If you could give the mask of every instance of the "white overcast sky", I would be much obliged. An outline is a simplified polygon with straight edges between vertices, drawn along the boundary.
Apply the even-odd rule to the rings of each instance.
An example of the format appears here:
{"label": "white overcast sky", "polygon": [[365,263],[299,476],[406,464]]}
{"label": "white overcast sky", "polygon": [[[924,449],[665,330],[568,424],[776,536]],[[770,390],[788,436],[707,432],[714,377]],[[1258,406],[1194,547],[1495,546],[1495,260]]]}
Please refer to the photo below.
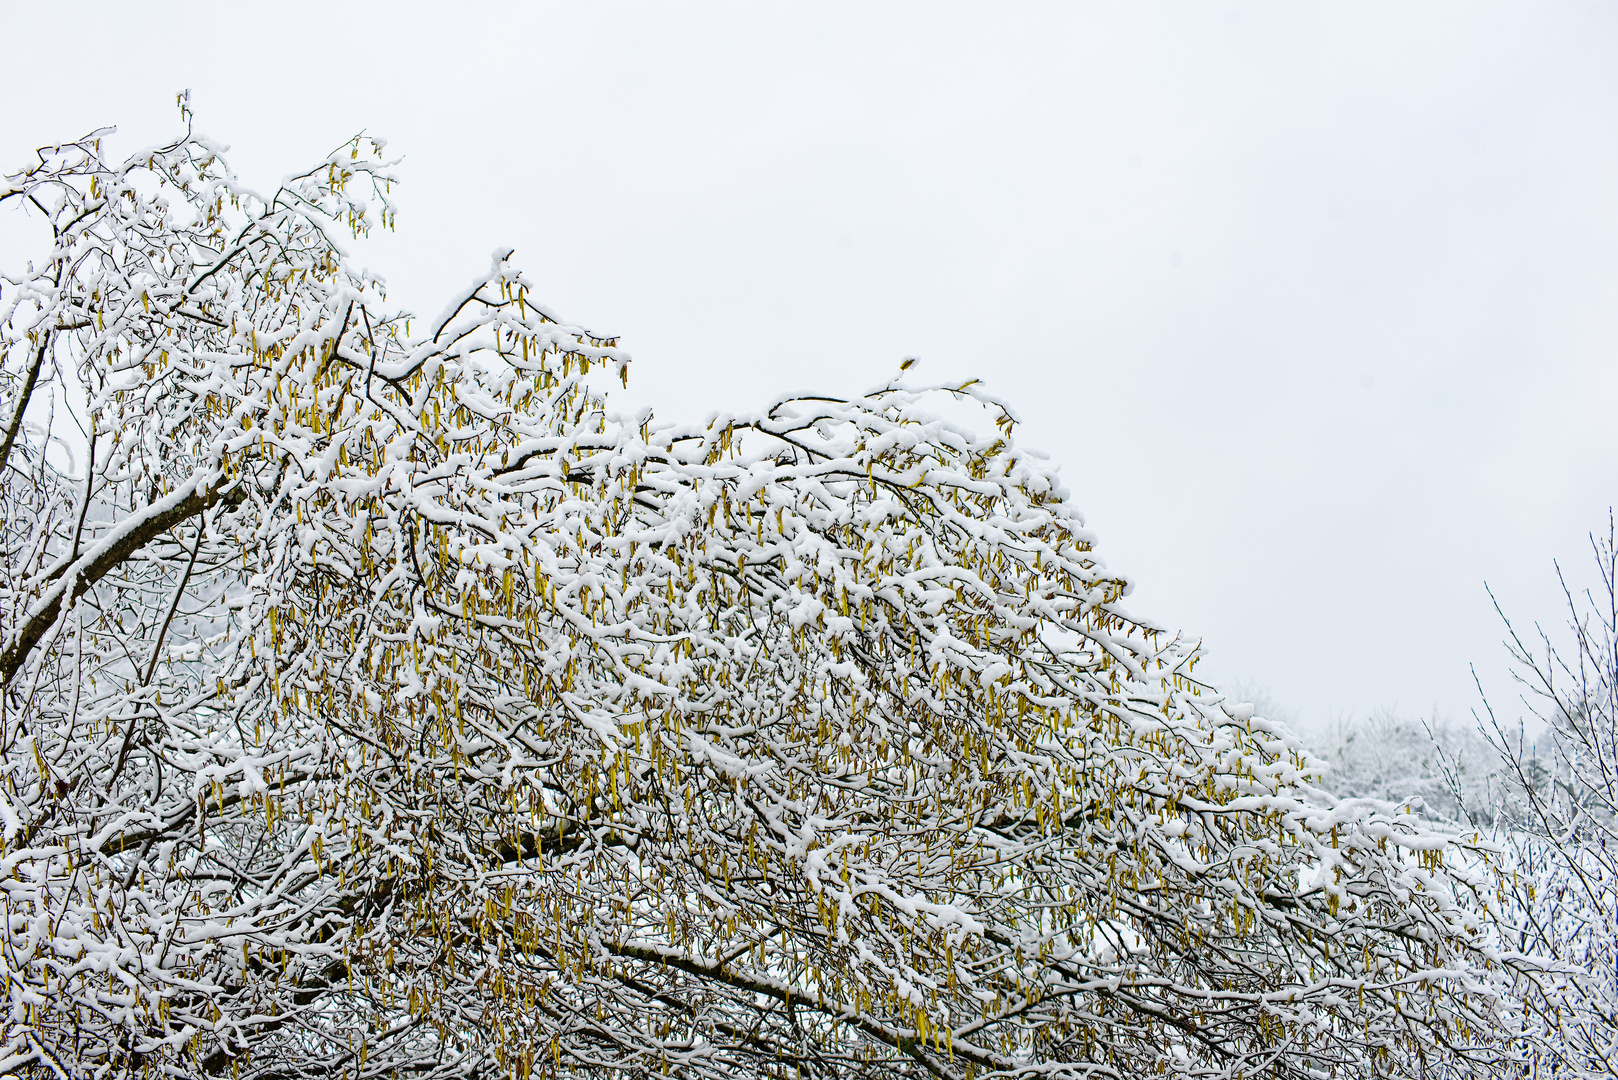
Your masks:
{"label": "white overcast sky", "polygon": [[[1135,578],[1134,611],[1204,639],[1212,679],[1265,688],[1304,724],[1387,706],[1464,718],[1477,702],[1468,664],[1497,682],[1504,657],[1484,581],[1523,619],[1559,619],[1552,559],[1587,581],[1586,532],[1604,525],[1618,485],[1612,418],[1618,396],[1618,5],[1526,3],[694,4],[20,3],[0,0],[0,168],[24,166],[33,147],[114,123],[128,151],[176,132],[175,91],[191,87],[198,128],[227,143],[243,178],[266,189],[363,128],[403,156],[400,232],[361,249],[402,305],[433,313],[508,244],[564,317],[619,335],[636,359],[631,392],[671,418],[753,406],[788,388],[860,392],[914,353],[929,378],[982,377],[1022,412],[1022,440],[1053,455],[1111,566]],[[0,265],[27,256],[13,222],[0,221]]]}

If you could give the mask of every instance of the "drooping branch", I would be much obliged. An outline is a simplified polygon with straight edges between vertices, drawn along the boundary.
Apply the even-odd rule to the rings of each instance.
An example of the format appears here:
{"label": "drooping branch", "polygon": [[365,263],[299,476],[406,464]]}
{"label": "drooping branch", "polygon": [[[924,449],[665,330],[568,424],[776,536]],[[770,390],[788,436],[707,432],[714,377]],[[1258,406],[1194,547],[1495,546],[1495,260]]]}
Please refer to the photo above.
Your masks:
{"label": "drooping branch", "polygon": [[14,402],[13,412],[0,444],[0,469],[4,469],[16,438],[22,426],[24,416],[31,399],[49,348],[52,332],[44,331],[35,347],[24,377],[22,385]]}

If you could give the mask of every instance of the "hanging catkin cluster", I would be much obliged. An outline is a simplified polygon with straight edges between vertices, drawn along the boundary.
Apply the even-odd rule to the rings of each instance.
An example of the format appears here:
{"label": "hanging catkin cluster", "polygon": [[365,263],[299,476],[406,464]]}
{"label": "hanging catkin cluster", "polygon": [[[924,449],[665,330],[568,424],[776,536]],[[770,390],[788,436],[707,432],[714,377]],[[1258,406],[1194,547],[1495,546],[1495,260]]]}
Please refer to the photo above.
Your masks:
{"label": "hanging catkin cluster", "polygon": [[[114,164],[96,136],[48,150],[0,191],[51,224],[51,248],[0,287],[4,410],[0,896],[4,896],[0,1068],[61,1076],[402,1077],[1050,1077],[1412,1075],[1421,1064],[1482,1073],[1494,1058],[1495,981],[1462,900],[1485,853],[1448,846],[1409,817],[1329,802],[1309,786],[1315,767],[1286,732],[1222,702],[1195,676],[1196,648],[1132,618],[1051,468],[1015,445],[1011,412],[973,384],[788,400],[688,427],[610,412],[605,387],[629,372],[623,351],[546,311],[504,259],[433,321],[389,312],[377,281],[353,269],[337,235],[393,220],[379,144],[359,140],[264,198],[239,185],[212,144],[194,135]],[[937,418],[941,398],[980,409],[983,431]]]}

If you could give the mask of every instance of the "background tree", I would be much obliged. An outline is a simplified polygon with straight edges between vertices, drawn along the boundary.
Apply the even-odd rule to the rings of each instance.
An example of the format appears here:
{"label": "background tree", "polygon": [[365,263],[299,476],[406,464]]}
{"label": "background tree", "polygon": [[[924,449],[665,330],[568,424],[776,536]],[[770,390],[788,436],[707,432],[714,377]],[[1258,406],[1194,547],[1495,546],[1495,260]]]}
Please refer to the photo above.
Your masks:
{"label": "background tree", "polygon": [[1506,810],[1501,798],[1507,776],[1494,746],[1473,727],[1454,724],[1437,717],[1425,719],[1402,716],[1392,709],[1381,709],[1367,716],[1338,719],[1327,726],[1318,744],[1330,765],[1324,784],[1341,798],[1368,798],[1409,805],[1424,818],[1443,823],[1491,828]]}
{"label": "background tree", "polygon": [[[1051,468],[1012,441],[1013,414],[974,384],[780,400],[758,412],[683,426],[609,412],[604,386],[629,368],[615,342],[558,320],[503,258],[434,320],[407,319],[343,253],[340,234],[392,221],[380,142],[358,140],[264,198],[239,184],[214,144],[193,135],[112,163],[96,136],[47,150],[1,192],[49,222],[53,247],[0,295],[4,383],[0,894],[5,898],[3,1071],[256,1077],[553,1075],[812,1076],[1290,1076],[1486,1072],[1495,1061],[1496,980],[1463,895],[1491,885],[1414,817],[1331,803],[1297,740],[1197,682],[1193,645],[1132,618]],[[977,407],[988,433],[937,418],[931,400]]]}
{"label": "background tree", "polygon": [[1562,647],[1537,623],[1532,635],[1522,633],[1501,610],[1514,677],[1522,690],[1523,716],[1501,718],[1486,701],[1482,729],[1498,753],[1503,778],[1493,794],[1502,834],[1511,848],[1510,876],[1504,879],[1509,900],[1503,923],[1515,950],[1547,956],[1555,962],[1550,972],[1518,980],[1527,1036],[1520,1045],[1532,1064],[1561,1077],[1612,1076],[1618,1069],[1611,1035],[1618,1027],[1618,745],[1618,539],[1610,517],[1606,536],[1590,536],[1599,585],[1576,593],[1556,568],[1566,598],[1569,636]]}

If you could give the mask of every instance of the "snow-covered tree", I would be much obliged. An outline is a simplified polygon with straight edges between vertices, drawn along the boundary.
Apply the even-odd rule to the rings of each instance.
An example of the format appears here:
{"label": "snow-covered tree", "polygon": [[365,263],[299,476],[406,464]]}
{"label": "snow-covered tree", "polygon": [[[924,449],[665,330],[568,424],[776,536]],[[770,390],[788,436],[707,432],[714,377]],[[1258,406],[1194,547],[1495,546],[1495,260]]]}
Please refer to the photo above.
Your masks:
{"label": "snow-covered tree", "polygon": [[[217,145],[194,135],[113,162],[96,135],[44,151],[0,190],[50,226],[50,248],[0,283],[1,573],[0,891],[5,907],[0,1070],[76,1076],[389,1077],[592,1075],[711,1077],[1295,1077],[1485,1073],[1498,1058],[1496,981],[1463,894],[1486,883],[1414,817],[1330,802],[1296,739],[1198,683],[1194,645],[1133,618],[1052,469],[1013,440],[1013,413],[978,386],[890,383],[862,396],[797,397],[688,425],[610,411],[605,387],[630,369],[617,344],[549,313],[504,258],[433,319],[407,317],[344,254],[342,233],[393,222],[380,143],[359,139],[262,197],[235,180]],[[938,418],[937,400],[978,409],[986,431]]]}
{"label": "snow-covered tree", "polygon": [[1473,727],[1454,724],[1436,716],[1429,720],[1406,717],[1391,709],[1380,709],[1367,716],[1342,718],[1329,724],[1318,743],[1330,766],[1323,785],[1342,798],[1369,798],[1410,805],[1420,815],[1442,822],[1490,826],[1503,814],[1507,774],[1493,745]]}
{"label": "snow-covered tree", "polygon": [[1590,538],[1600,585],[1576,592],[1557,569],[1567,603],[1568,636],[1554,636],[1536,624],[1533,634],[1522,633],[1502,611],[1514,676],[1522,692],[1523,715],[1503,717],[1488,705],[1483,729],[1498,751],[1504,777],[1495,797],[1502,834],[1510,848],[1502,922],[1514,949],[1551,958],[1549,971],[1518,980],[1526,1036],[1520,1045],[1540,1074],[1564,1077],[1609,1077],[1618,1072],[1613,1032],[1618,1030],[1618,536],[1610,519],[1606,536]]}

